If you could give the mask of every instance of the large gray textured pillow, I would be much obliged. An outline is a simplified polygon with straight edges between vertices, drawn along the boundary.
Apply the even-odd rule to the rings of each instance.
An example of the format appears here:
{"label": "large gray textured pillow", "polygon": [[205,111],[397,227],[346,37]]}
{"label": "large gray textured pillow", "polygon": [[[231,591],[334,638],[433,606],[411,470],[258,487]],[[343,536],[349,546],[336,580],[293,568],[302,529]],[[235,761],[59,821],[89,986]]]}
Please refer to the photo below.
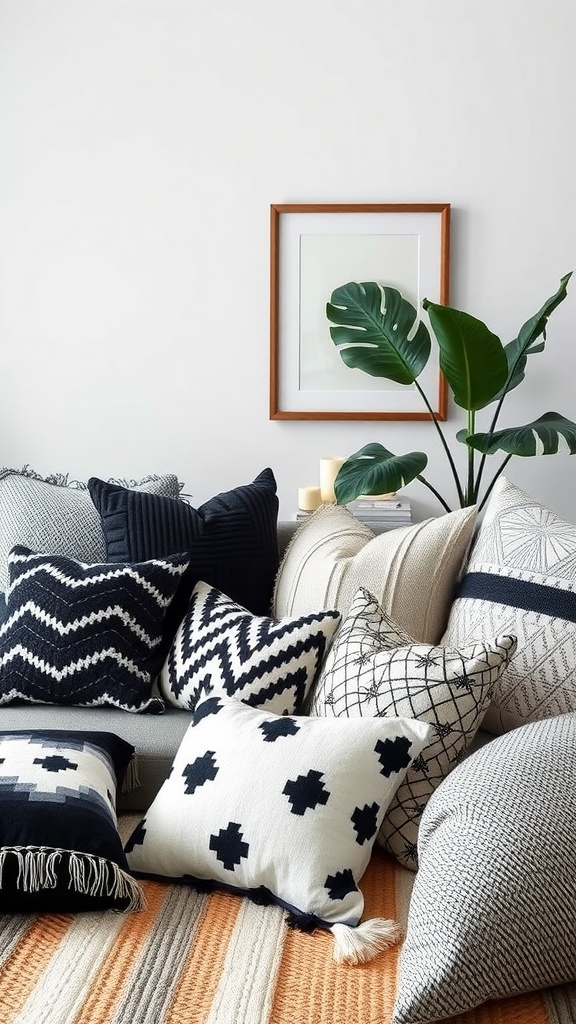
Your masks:
{"label": "large gray textured pillow", "polygon": [[[80,561],[92,564],[106,561],[106,550],[99,514],[92,501],[86,484],[77,481],[72,485],[64,485],[43,479],[28,468],[21,472],[7,469],[0,472],[0,591],[4,592],[8,584],[8,555],[14,546],[21,545],[37,552],[66,555]],[[159,476],[151,476],[132,484],[135,488],[156,494],[179,497],[179,480],[173,473]]]}
{"label": "large gray textured pillow", "polygon": [[419,870],[416,876],[409,911],[407,935],[401,957],[399,985],[393,1019],[394,1024],[426,1024],[469,1010],[486,1002],[576,980],[576,714],[570,713],[518,728],[486,745],[457,767],[432,796],[421,819],[419,839]]}

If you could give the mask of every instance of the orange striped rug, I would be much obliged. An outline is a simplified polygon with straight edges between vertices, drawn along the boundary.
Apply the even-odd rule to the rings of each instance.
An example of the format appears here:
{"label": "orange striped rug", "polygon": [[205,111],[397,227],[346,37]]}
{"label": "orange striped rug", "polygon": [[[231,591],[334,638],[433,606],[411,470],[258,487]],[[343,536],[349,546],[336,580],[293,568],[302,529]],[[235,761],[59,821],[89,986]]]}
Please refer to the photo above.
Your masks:
{"label": "orange striped rug", "polygon": [[[282,909],[258,906],[245,899],[222,893],[200,894],[187,887],[145,881],[146,910],[124,916],[108,912],[77,915],[0,916],[0,1024],[390,1024],[397,977],[399,947],[389,950],[363,966],[338,966],[332,959],[332,935],[320,931],[310,935],[286,928]],[[575,1003],[562,1005],[562,990],[488,1004],[452,1020],[452,1024],[573,1024]],[[405,921],[413,876],[383,854],[376,851],[361,884],[366,898],[365,917],[392,917]]]}

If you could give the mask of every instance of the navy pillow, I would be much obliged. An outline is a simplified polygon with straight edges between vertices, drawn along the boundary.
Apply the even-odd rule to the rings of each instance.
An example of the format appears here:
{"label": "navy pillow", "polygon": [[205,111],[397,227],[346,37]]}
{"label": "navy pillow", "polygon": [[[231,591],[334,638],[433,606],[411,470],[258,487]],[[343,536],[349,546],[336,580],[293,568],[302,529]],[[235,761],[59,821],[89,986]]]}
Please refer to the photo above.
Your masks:
{"label": "navy pillow", "polygon": [[173,628],[171,640],[186,611],[192,590],[198,581],[202,581],[216,588],[255,615],[270,615],[274,582],[279,566],[277,529],[278,503],[275,478],[271,468],[262,471],[253,482],[218,494],[197,508],[181,500],[134,491],[93,478],[88,481],[90,494],[101,518],[108,562],[141,561],[185,552],[190,561],[167,620]]}
{"label": "navy pillow", "polygon": [[6,618],[7,612],[6,599],[4,594],[0,592],[0,626]]}

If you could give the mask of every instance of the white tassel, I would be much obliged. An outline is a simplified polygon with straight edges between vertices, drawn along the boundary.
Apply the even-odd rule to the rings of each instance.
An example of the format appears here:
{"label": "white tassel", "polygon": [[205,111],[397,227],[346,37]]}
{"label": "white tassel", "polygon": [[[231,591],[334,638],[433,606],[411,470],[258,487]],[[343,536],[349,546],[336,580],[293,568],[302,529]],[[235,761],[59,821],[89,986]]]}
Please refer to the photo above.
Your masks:
{"label": "white tassel", "polygon": [[360,964],[370,961],[380,952],[397,943],[402,937],[402,930],[396,921],[387,919],[375,918],[366,921],[355,927],[337,923],[330,927],[334,937],[333,959],[338,963]]}

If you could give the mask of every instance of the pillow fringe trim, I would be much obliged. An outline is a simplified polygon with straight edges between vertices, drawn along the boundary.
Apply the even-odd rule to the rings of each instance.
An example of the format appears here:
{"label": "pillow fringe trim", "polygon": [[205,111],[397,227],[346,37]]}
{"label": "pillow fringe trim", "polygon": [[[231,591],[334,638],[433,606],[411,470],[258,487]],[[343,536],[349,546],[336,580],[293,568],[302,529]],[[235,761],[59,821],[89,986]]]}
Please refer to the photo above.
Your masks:
{"label": "pillow fringe trim", "polygon": [[37,892],[43,889],[55,889],[58,883],[58,869],[62,857],[68,857],[69,888],[80,894],[95,897],[107,896],[120,900],[127,900],[126,911],[137,911],[144,908],[144,899],[142,889],[134,879],[114,862],[99,856],[62,849],[30,846],[26,847],[6,847],[0,850],[0,892],[2,888],[4,870],[9,857],[16,857],[18,870],[15,887],[24,892]]}

